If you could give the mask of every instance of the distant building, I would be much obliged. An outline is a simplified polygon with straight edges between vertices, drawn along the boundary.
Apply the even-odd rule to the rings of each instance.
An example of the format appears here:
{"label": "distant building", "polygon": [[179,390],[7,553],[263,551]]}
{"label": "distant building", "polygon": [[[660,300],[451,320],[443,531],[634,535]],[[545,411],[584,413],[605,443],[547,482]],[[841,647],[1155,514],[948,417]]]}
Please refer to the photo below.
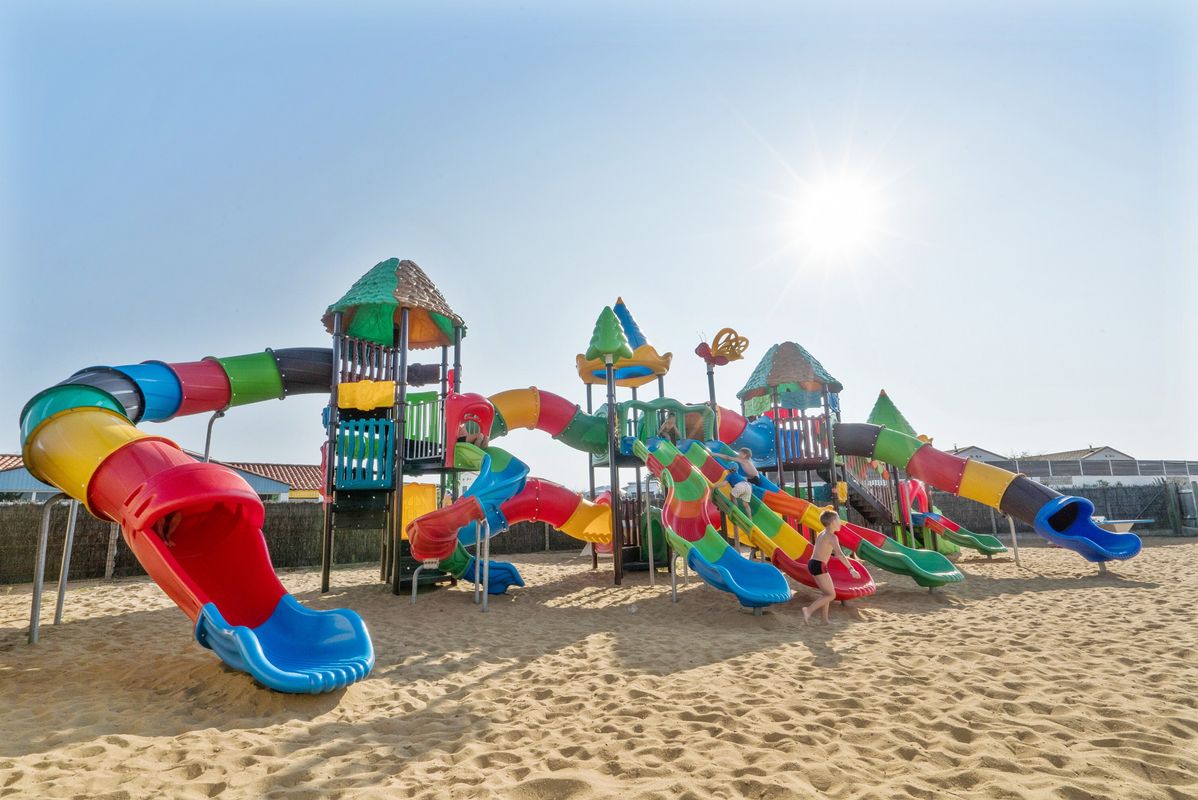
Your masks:
{"label": "distant building", "polygon": [[986,462],[1006,460],[1006,457],[992,451],[976,446],[968,446],[961,448],[955,448],[947,452],[962,458],[966,458]]}
{"label": "distant building", "polygon": [[[321,471],[319,466],[240,463],[217,462],[224,464],[239,474],[263,500],[271,501],[280,500],[318,499]],[[45,500],[60,490],[35,478],[24,465],[22,457],[16,454],[0,454],[0,500],[37,502]],[[292,479],[296,488],[292,488]]]}
{"label": "distant building", "polygon": [[1090,461],[1115,459],[1120,460],[1135,460],[1133,456],[1108,446],[1100,446],[1083,449],[1024,456],[1020,457],[1029,460],[1058,461]]}

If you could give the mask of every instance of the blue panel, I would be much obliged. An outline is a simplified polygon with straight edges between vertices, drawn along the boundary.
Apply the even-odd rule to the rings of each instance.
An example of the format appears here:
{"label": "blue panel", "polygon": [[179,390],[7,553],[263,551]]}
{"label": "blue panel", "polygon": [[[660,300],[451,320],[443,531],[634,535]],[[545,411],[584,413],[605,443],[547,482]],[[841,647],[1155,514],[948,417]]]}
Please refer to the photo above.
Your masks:
{"label": "blue panel", "polygon": [[304,607],[290,595],[285,594],[268,620],[254,628],[230,625],[212,602],[204,606],[197,621],[195,635],[200,644],[215,651],[225,663],[237,670],[247,672],[264,685],[281,692],[313,694],[337,690],[365,677],[373,668],[375,661],[373,646],[365,624],[355,612],[345,609],[318,611]]}
{"label": "blue panel", "polygon": [[178,409],[182,400],[182,389],[176,374],[165,365],[160,363],[146,363],[142,364],[118,366],[114,368],[135,381],[144,398],[145,408],[142,419],[150,421],[164,421],[170,419]]}
{"label": "blue panel", "polygon": [[751,451],[755,463],[760,467],[774,464],[776,459],[776,443],[775,428],[773,420],[767,417],[760,417],[748,423],[740,435],[731,445],[733,451],[746,447]]}
{"label": "blue panel", "polygon": [[[525,463],[503,451],[510,458],[504,470],[496,472],[492,471],[493,458],[489,453],[498,448],[488,448],[488,455],[485,455],[478,475],[462,497],[476,496],[487,517],[490,536],[494,536],[508,529],[509,525],[500,510],[500,505],[510,499],[524,489],[529,469]],[[463,546],[470,547],[475,543],[475,522],[460,528],[457,539]]]}
{"label": "blue panel", "polygon": [[716,563],[707,562],[697,549],[692,547],[687,555],[687,561],[693,571],[706,582],[718,589],[731,593],[746,607],[755,608],[790,601],[792,594],[785,577],[775,566],[767,562],[749,561],[729,546]]}
{"label": "blue panel", "polygon": [[[630,366],[626,367],[616,367],[614,371],[614,376],[615,380],[621,380],[648,376],[654,374],[651,368],[643,366]],[[592,374],[597,378],[602,379],[606,378],[606,369],[594,370]]]}
{"label": "blue panel", "polygon": [[1033,522],[1036,531],[1047,540],[1064,548],[1075,551],[1087,560],[1095,563],[1113,560],[1126,560],[1135,556],[1141,551],[1142,543],[1139,537],[1131,533],[1114,533],[1101,528],[1091,519],[1095,507],[1087,498],[1061,496],[1052,499],[1041,508]]}
{"label": "blue panel", "polygon": [[370,418],[357,420],[341,420],[338,425],[335,453],[334,472],[334,486],[339,489],[391,489],[394,485],[394,424],[391,420]]}
{"label": "blue panel", "polygon": [[[524,587],[525,584],[516,567],[512,563],[491,560],[488,573],[488,595],[502,595],[512,586]],[[456,577],[472,583],[481,583],[481,572],[476,577],[475,572],[478,562],[476,558],[471,557],[462,573]]]}

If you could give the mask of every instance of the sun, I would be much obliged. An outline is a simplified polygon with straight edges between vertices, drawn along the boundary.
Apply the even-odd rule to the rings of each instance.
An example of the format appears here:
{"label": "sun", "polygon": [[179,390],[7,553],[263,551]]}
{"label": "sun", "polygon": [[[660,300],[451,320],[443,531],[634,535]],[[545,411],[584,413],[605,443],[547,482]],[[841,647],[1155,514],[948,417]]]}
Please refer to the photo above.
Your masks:
{"label": "sun", "polygon": [[855,259],[867,250],[884,230],[885,203],[881,187],[855,175],[842,173],[825,177],[803,184],[798,195],[793,219],[796,230],[796,245],[807,255],[824,261],[846,261]]}

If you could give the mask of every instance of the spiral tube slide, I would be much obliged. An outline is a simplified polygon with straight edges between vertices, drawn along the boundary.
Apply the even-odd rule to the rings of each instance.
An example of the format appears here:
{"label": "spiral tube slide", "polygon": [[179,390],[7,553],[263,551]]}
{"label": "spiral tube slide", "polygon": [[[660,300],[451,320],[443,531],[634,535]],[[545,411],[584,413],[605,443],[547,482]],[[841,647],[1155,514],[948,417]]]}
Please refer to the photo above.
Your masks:
{"label": "spiral tube slide", "polygon": [[[685,557],[691,569],[713,587],[731,593],[746,607],[755,608],[789,601],[792,592],[784,577],[774,564],[747,560],[731,547],[717,529],[712,516],[713,483],[696,464],[666,440],[654,439],[647,445],[638,441],[633,444],[633,451],[659,479],[666,492],[662,513],[662,523],[671,547]],[[703,448],[699,442],[690,441],[687,448]],[[712,471],[719,470],[721,478],[724,471],[716,464]]]}
{"label": "spiral tube slide", "polygon": [[1063,495],[1028,478],[980,461],[965,459],[940,451],[914,437],[880,426],[863,423],[838,423],[833,427],[837,452],[878,460],[904,470],[912,477],[959,496],[982,503],[1029,524],[1046,540],[1076,552],[1090,562],[1131,559],[1141,551],[1141,540],[1134,534],[1108,532],[1098,527],[1091,519],[1094,509],[1092,503],[1084,498]]}
{"label": "spiral tube slide", "polygon": [[226,663],[278,691],[313,694],[338,689],[365,677],[374,666],[373,644],[361,618],[351,610],[312,611],[295,602],[276,578],[261,530],[265,510],[255,492],[238,474],[218,464],[198,463],[167,438],[149,435],[134,426],[139,420],[159,421],[297,394],[328,391],[333,367],[330,349],[297,348],[183,363],[150,362],[114,367],[90,367],[37,394],[23,409],[20,421],[24,461],[32,474],[85,504],[96,517],[120,523],[125,541],[151,577],[194,622],[197,642],[215,651]]}
{"label": "spiral tube slide", "polygon": [[[466,493],[452,504],[424,515],[410,522],[406,530],[414,558],[421,560],[440,560],[439,568],[459,578],[477,580],[477,560],[463,547],[475,541],[475,525],[486,519],[492,536],[521,521],[542,521],[579,540],[598,543],[610,542],[610,507],[589,502],[559,484],[528,476],[528,466],[505,450],[490,446],[484,451],[477,451],[482,457],[477,466],[479,474]],[[502,594],[512,585],[525,585],[513,564],[491,561],[489,572],[489,594]]]}

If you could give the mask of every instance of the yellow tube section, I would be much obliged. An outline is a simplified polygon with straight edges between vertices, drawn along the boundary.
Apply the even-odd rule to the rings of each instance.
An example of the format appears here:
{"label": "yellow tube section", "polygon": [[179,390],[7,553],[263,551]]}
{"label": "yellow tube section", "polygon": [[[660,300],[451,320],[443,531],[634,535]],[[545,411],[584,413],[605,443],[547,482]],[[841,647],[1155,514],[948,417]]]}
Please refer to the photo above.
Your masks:
{"label": "yellow tube section", "polygon": [[535,428],[540,416],[540,403],[539,390],[534,388],[507,390],[494,395],[488,398],[502,418],[508,429],[523,428]]}
{"label": "yellow tube section", "polygon": [[58,488],[77,500],[87,504],[87,488],[92,476],[109,455],[133,441],[144,439],[155,439],[173,444],[170,440],[141,432],[122,415],[107,409],[92,407],[79,407],[63,411],[48,418],[32,432],[23,450],[23,459],[34,476]]}
{"label": "yellow tube section", "polygon": [[971,459],[967,461],[958,492],[959,496],[970,499],[997,509],[1008,486],[1018,475],[995,466]]}

